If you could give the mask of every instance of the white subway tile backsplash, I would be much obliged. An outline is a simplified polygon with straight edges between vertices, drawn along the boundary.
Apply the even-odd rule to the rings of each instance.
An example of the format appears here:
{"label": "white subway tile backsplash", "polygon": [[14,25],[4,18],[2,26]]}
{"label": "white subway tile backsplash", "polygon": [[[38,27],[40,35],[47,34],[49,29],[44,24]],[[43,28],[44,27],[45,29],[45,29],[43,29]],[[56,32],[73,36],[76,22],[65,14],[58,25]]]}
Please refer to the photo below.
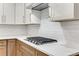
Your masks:
{"label": "white subway tile backsplash", "polygon": [[13,35],[27,35],[27,26],[25,25],[0,25],[0,36],[6,35],[10,35],[8,36]]}
{"label": "white subway tile backsplash", "polygon": [[79,48],[79,21],[72,21],[70,22],[61,22],[62,27],[64,31],[65,37],[67,42],[67,46],[74,48],[78,48],[79,50],[78,46]]}
{"label": "white subway tile backsplash", "polygon": [[41,14],[41,22],[39,32],[39,36],[47,37],[50,38],[58,40],[61,44],[65,44],[66,43],[63,32],[60,22],[51,22],[49,18],[48,19],[49,14],[48,13],[48,9],[46,9],[42,11]]}

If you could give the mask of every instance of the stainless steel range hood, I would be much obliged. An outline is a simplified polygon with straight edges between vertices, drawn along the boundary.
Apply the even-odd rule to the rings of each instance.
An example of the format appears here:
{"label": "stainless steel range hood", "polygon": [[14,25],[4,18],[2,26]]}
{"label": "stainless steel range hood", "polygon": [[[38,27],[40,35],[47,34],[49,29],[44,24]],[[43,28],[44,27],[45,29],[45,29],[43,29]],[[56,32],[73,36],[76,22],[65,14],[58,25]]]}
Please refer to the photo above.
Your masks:
{"label": "stainless steel range hood", "polygon": [[49,7],[48,4],[49,3],[32,3],[28,5],[27,8],[31,8],[31,9],[40,11],[45,9]]}

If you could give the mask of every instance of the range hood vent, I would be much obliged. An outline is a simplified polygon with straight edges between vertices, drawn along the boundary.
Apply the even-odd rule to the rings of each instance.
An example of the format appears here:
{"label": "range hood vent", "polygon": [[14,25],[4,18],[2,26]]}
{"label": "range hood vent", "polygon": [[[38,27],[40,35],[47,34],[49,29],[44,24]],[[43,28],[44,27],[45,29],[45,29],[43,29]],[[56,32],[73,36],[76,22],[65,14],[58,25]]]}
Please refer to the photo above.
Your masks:
{"label": "range hood vent", "polygon": [[42,11],[43,10],[49,7],[48,4],[49,3],[40,3],[40,4],[32,8],[34,10]]}
{"label": "range hood vent", "polygon": [[28,8],[33,9],[31,10],[36,10],[41,11],[49,7],[48,4],[49,3],[30,3],[32,4],[28,4],[27,7]]}

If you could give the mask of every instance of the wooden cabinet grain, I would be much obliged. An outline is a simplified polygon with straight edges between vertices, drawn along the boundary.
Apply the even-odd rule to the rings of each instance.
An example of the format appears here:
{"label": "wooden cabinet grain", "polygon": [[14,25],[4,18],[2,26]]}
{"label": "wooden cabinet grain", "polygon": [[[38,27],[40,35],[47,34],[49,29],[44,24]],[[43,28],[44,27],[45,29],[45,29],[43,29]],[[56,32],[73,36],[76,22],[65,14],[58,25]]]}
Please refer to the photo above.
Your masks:
{"label": "wooden cabinet grain", "polygon": [[[17,52],[20,51],[20,53],[24,56],[34,56],[35,54],[35,49],[28,45],[20,41],[17,41]],[[18,52],[17,55],[19,55]]]}
{"label": "wooden cabinet grain", "polygon": [[17,54],[16,52],[17,56],[46,56],[48,55],[36,49],[29,45],[17,40],[17,46],[16,44],[17,48]]}
{"label": "wooden cabinet grain", "polygon": [[7,54],[7,50],[6,49],[7,45],[6,44],[6,40],[0,40],[0,56],[6,56]]}
{"label": "wooden cabinet grain", "polygon": [[8,48],[7,46],[8,52],[7,51],[9,57],[10,56],[15,56],[15,51],[16,53],[15,49],[16,51],[15,43],[16,45],[16,40],[14,39],[10,39],[12,40],[8,40]]}
{"label": "wooden cabinet grain", "polygon": [[38,50],[36,50],[36,56],[48,56],[48,55]]}

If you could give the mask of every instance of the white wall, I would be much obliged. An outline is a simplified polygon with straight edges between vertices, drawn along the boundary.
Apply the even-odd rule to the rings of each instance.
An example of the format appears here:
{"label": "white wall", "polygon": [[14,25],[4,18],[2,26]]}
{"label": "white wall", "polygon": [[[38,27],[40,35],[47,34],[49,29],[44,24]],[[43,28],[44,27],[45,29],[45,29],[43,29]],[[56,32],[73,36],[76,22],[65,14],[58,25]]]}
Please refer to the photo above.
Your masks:
{"label": "white wall", "polygon": [[76,48],[79,49],[79,21],[70,21],[68,22],[61,22],[61,24],[63,28],[65,36],[67,42],[67,46],[72,48]]}
{"label": "white wall", "polygon": [[27,27],[26,25],[0,25],[0,36],[7,35],[11,36],[14,35],[27,35],[27,29],[26,31]]}
{"label": "white wall", "polygon": [[63,33],[63,32],[62,28],[59,22],[51,22],[48,17],[48,9],[46,9],[42,11],[41,14],[41,23],[39,31],[39,35],[41,36],[50,38],[58,40],[61,44],[64,43],[66,43]]}

